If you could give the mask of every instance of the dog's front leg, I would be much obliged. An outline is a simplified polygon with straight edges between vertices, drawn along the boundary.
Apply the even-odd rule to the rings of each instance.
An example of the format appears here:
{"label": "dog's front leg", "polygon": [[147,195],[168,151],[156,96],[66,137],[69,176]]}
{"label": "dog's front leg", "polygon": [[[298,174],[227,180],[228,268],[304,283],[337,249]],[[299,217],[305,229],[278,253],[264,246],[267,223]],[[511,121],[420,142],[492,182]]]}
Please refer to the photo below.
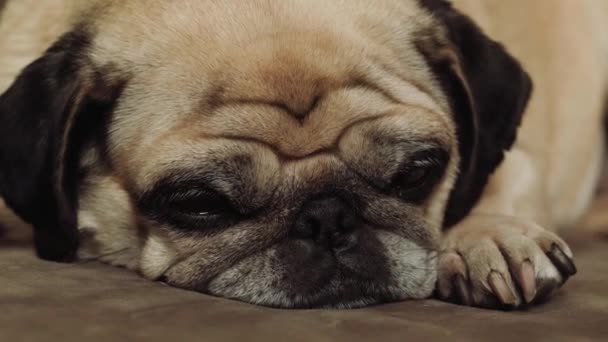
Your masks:
{"label": "dog's front leg", "polygon": [[501,166],[492,177],[484,194],[475,208],[464,220],[448,230],[443,238],[439,264],[438,292],[441,298],[462,304],[490,308],[518,308],[544,300],[557,290],[568,278],[576,273],[572,252],[566,243],[554,233],[544,229],[542,225],[551,225],[543,206],[542,174],[525,152],[516,148],[510,152]]}

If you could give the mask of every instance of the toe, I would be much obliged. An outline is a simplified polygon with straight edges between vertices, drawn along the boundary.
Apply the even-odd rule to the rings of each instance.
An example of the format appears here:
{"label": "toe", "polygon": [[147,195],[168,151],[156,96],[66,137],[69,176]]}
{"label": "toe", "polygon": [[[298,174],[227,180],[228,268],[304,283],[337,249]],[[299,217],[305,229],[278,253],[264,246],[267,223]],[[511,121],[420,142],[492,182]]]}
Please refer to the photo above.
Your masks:
{"label": "toe", "polygon": [[454,252],[447,252],[442,254],[439,260],[439,266],[438,289],[439,295],[442,299],[453,302],[466,305],[471,305],[471,298],[468,283],[466,266],[460,255]]}
{"label": "toe", "polygon": [[453,278],[453,284],[457,298],[461,304],[468,306],[474,305],[471,296],[468,282],[462,274],[456,274]]}
{"label": "toe", "polygon": [[510,309],[520,306],[523,302],[517,290],[517,287],[511,276],[508,264],[496,244],[490,240],[483,240],[474,248],[463,252],[470,276],[473,300],[476,305],[484,307]]}
{"label": "toe", "polygon": [[542,231],[534,237],[534,239],[550,261],[559,272],[562,282],[565,283],[569,278],[577,273],[577,269],[573,259],[573,254],[570,248],[562,239],[552,232]]}
{"label": "toe", "polygon": [[497,298],[504,306],[508,308],[515,307],[519,304],[519,300],[513,288],[507,284],[507,282],[501,273],[494,271],[488,276],[488,282],[494,294]]}
{"label": "toe", "polygon": [[500,235],[495,241],[508,265],[511,274],[525,303],[531,303],[536,296],[537,290],[536,271],[535,273],[536,266],[542,263],[542,258],[545,258],[544,254],[535,241],[525,236],[518,234],[510,234],[506,233]]}
{"label": "toe", "polygon": [[516,267],[513,273],[517,279],[523,296],[526,303],[531,303],[535,298],[537,294],[537,285],[535,273],[533,264],[528,259]]}
{"label": "toe", "polygon": [[535,240],[542,250],[546,253],[550,252],[556,245],[568,258],[573,259],[573,252],[565,241],[555,234],[549,231],[543,230],[537,230],[536,233],[531,234],[531,239]]}

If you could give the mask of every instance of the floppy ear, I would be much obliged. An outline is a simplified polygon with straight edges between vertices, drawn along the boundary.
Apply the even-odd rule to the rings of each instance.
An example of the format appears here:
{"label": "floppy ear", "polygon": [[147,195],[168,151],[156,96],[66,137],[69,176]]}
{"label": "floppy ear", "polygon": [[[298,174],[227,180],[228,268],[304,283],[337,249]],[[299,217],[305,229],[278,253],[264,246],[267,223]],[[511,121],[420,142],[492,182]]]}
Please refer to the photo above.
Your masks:
{"label": "floppy ear", "polygon": [[417,45],[419,50],[423,53],[447,96],[457,128],[461,158],[459,175],[450,196],[445,216],[445,227],[451,226],[466,216],[479,199],[489,177],[503,160],[505,152],[512,146],[532,89],[531,79],[518,62],[507,52],[503,46],[487,37],[473,21],[453,8],[451,4],[443,0],[419,0],[423,6],[427,8],[440,23],[441,38],[434,32],[423,32]]}
{"label": "floppy ear", "polygon": [[26,67],[7,91],[0,96],[0,193],[7,203],[20,217],[34,226],[36,251],[41,258],[57,261],[70,261],[74,259],[78,247],[77,210],[77,172],[80,147],[86,136],[82,130],[96,120],[95,113],[86,112],[92,107],[98,108],[99,101],[93,99],[90,95],[98,86],[93,72],[85,72],[87,62],[85,53],[89,45],[89,37],[84,30],[76,30],[65,35],[45,52],[43,56]]}

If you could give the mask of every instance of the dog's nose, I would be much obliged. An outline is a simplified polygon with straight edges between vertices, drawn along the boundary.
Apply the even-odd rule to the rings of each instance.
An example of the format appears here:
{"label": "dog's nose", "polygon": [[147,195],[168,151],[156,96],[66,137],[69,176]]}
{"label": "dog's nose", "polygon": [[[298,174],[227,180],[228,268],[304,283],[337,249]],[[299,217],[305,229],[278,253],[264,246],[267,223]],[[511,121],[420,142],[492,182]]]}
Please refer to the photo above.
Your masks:
{"label": "dog's nose", "polygon": [[310,239],[316,242],[338,250],[343,250],[348,249],[354,245],[356,241],[356,231],[358,224],[358,219],[352,207],[342,199],[335,197],[324,197],[326,198],[314,199],[304,204],[293,226],[291,233],[292,238],[299,239]]}

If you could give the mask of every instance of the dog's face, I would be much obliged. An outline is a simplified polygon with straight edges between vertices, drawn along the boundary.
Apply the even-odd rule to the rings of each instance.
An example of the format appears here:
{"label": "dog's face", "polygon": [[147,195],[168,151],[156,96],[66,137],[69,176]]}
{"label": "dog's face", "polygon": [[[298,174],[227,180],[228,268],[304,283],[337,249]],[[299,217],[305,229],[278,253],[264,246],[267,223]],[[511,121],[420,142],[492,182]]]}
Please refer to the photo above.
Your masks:
{"label": "dog's face", "polygon": [[[435,285],[437,243],[445,220],[456,221],[470,209],[492,169],[510,144],[528,91],[524,71],[498,46],[442,1],[389,1],[372,5],[367,1],[306,1],[232,3],[223,1],[99,1],[89,9],[87,19],[29,67],[0,100],[0,114],[12,133],[1,141],[3,150],[19,137],[39,133],[37,149],[29,154],[35,163],[14,152],[3,159],[2,190],[11,206],[36,226],[38,254],[56,260],[72,257],[94,258],[137,269],[147,277],[181,287],[264,305],[287,307],[354,306],[391,300],[428,297]],[[473,61],[499,53],[503,67],[487,71],[489,77],[510,73],[522,84],[501,87],[469,70]],[[487,141],[477,135],[483,123],[500,121],[498,131],[494,147],[480,146]],[[489,104],[475,102],[480,94],[500,94],[493,119],[482,118]],[[462,30],[478,43],[479,53],[460,49]],[[26,191],[40,192],[41,187],[49,191],[33,200]],[[39,96],[38,103],[24,103],[26,96]]]}

